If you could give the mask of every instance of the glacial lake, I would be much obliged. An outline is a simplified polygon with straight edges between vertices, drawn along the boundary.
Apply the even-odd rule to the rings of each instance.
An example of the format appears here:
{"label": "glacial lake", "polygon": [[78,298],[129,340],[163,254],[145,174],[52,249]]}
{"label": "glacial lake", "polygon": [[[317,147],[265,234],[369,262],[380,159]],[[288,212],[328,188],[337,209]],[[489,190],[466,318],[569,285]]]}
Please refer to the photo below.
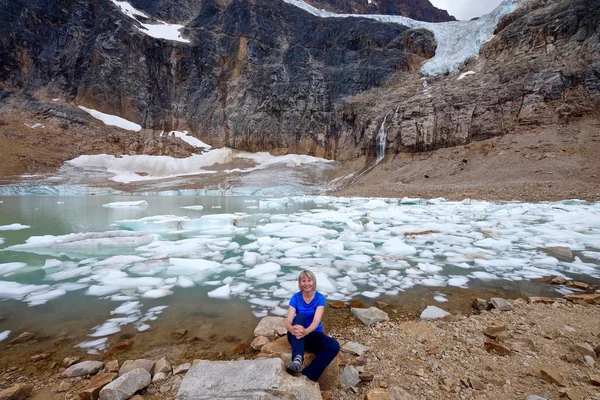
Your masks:
{"label": "glacial lake", "polygon": [[[171,329],[185,328],[208,349],[218,348],[216,335],[231,337],[228,343],[251,341],[252,331],[262,316],[286,314],[288,298],[297,290],[296,276],[305,267],[316,273],[320,289],[330,301],[359,299],[370,305],[376,300],[409,306],[417,313],[428,305],[449,309],[456,295],[469,298],[480,289],[513,297],[533,295],[561,296],[577,289],[541,284],[534,279],[558,275],[593,283],[600,282],[600,204],[573,200],[551,203],[490,202],[469,200],[452,202],[441,199],[378,199],[313,196],[285,197],[148,195],[144,196],[106,195],[69,196],[25,195],[0,197],[0,349],[21,332],[29,331],[43,337],[69,336],[71,347],[92,354],[102,354],[125,335],[141,335],[147,347],[169,343]],[[543,250],[552,247],[570,247],[574,260],[559,260]]]}

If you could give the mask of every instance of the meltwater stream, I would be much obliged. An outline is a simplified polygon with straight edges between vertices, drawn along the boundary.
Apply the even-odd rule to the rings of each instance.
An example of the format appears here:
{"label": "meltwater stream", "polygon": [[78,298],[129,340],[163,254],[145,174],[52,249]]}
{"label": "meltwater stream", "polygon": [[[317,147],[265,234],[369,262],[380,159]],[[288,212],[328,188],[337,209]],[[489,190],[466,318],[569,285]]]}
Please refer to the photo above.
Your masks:
{"label": "meltwater stream", "polygon": [[[33,330],[47,335],[68,334],[73,338],[72,345],[81,351],[102,354],[125,334],[145,335],[147,344],[167,338],[171,329],[181,326],[194,330],[193,336],[212,338],[216,332],[251,332],[261,316],[286,314],[287,299],[297,290],[296,276],[305,267],[315,272],[320,290],[331,300],[361,299],[367,303],[376,299],[409,303],[416,297],[420,307],[452,301],[452,293],[465,293],[484,288],[526,295],[569,293],[572,289],[542,285],[532,279],[558,275],[593,282],[600,280],[600,205],[573,200],[551,203],[498,203],[467,200],[453,203],[442,199],[377,199],[310,196],[276,198],[231,196],[45,196],[0,196],[0,342],[0,349],[20,333]],[[548,254],[548,247],[569,247],[575,258],[562,261]],[[208,340],[206,348],[215,347]]]}

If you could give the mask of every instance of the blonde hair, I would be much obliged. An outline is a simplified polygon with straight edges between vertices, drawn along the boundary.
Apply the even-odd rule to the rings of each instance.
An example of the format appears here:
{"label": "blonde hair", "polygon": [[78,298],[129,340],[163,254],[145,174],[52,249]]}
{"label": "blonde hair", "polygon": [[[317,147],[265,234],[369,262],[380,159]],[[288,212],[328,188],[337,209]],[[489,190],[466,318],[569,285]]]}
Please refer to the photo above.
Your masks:
{"label": "blonde hair", "polygon": [[298,287],[300,291],[302,290],[301,286],[301,282],[302,278],[307,278],[312,280],[313,282],[313,288],[316,292],[317,286],[317,279],[314,273],[310,271],[306,270],[304,270],[299,274],[298,279]]}

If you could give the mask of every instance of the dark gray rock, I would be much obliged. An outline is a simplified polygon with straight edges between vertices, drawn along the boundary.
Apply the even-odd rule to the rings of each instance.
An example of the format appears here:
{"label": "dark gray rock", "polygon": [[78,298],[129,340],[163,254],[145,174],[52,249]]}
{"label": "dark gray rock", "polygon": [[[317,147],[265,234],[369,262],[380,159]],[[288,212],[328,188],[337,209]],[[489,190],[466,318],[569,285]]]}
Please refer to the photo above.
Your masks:
{"label": "dark gray rock", "polygon": [[93,375],[97,373],[104,367],[104,363],[99,361],[84,361],[73,365],[66,369],[61,375],[64,378],[68,378],[81,376],[88,375]]}

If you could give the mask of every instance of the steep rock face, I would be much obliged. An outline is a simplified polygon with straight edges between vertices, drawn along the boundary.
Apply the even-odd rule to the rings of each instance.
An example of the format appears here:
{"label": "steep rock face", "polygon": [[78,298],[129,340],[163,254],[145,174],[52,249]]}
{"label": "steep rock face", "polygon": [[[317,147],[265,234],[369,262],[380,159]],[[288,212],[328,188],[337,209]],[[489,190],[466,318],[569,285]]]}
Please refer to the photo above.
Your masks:
{"label": "steep rock face", "polygon": [[[435,54],[435,42],[431,32],[357,18],[320,19],[278,0],[206,0],[200,3],[179,1],[186,13],[157,1],[157,12],[186,18],[185,36],[191,40],[190,44],[156,39],[140,33],[136,22],[121,13],[111,1],[66,0],[59,4],[37,0],[2,2],[0,14],[12,18],[0,35],[0,77],[2,102],[11,104],[11,112],[26,111],[49,119],[23,98],[60,99],[121,116],[152,130],[186,129],[212,145],[255,151],[291,152],[344,160],[367,154],[374,156],[377,136],[383,126],[387,134],[386,153],[428,151],[519,131],[519,126],[564,122],[600,110],[600,8],[597,0],[535,0],[504,19],[497,29],[497,36],[483,47],[479,58],[470,62],[461,72],[475,71],[459,81],[458,74],[422,79],[418,71],[421,62]],[[152,1],[137,0],[136,4],[151,11]],[[145,146],[135,146],[133,151],[144,152]],[[94,151],[103,152],[99,144]]]}
{"label": "steep rock face", "polygon": [[[516,132],[522,127],[535,125],[566,124],[572,119],[587,115],[600,116],[600,10],[598,1],[576,0],[572,1],[543,1],[533,2],[507,17],[497,28],[497,36],[482,48],[479,58],[470,62],[461,70],[475,72],[460,79],[458,73],[447,76],[423,79],[413,78],[394,85],[384,91],[373,91],[351,99],[344,111],[345,118],[356,119],[352,138],[363,137],[362,142],[339,143],[340,149],[360,145],[355,154],[374,154],[376,139],[383,122],[387,135],[387,151],[392,153],[429,151]],[[368,107],[372,110],[369,114],[360,111]]]}
{"label": "steep rock face", "polygon": [[320,19],[284,2],[268,0],[235,0],[225,4],[211,0],[203,1],[197,14],[187,25],[185,33],[191,40],[191,44],[155,39],[141,33],[130,18],[124,15],[109,1],[93,2],[82,0],[65,1],[59,6],[39,0],[7,4],[1,11],[20,17],[0,39],[1,68],[0,77],[8,87],[30,93],[42,92],[109,113],[113,113],[156,130],[186,128],[210,143],[254,151],[283,148],[287,151],[316,154],[334,158],[338,129],[334,121],[334,109],[344,98],[384,84],[392,76],[400,71],[413,71],[423,58],[432,57],[435,47],[432,33],[422,30],[412,30],[396,24],[386,24],[364,19]]}
{"label": "steep rock face", "polygon": [[447,11],[436,8],[427,0],[373,0],[369,1],[363,0],[308,0],[307,2],[315,7],[329,11],[340,13],[367,14],[401,15],[412,19],[429,22],[438,22],[453,21],[457,19],[449,15]]}

